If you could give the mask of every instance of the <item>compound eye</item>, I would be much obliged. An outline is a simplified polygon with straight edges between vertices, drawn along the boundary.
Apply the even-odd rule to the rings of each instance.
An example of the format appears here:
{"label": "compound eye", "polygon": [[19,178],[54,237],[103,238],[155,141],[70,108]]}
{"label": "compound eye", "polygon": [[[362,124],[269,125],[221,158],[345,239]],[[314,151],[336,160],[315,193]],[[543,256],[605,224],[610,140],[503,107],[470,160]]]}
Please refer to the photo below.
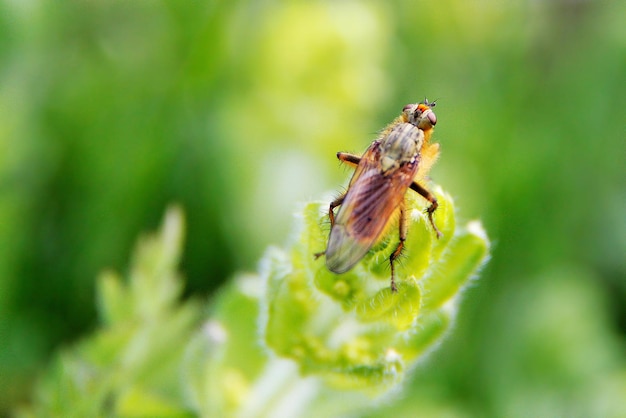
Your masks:
{"label": "compound eye", "polygon": [[431,111],[427,115],[427,117],[431,125],[436,125],[437,121],[437,119],[435,113]]}

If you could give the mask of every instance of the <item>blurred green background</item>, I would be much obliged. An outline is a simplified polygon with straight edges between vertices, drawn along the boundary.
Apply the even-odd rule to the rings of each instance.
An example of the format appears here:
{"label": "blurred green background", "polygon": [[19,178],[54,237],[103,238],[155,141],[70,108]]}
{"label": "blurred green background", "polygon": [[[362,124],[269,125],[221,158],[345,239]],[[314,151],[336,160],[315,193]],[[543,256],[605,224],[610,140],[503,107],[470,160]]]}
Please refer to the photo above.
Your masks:
{"label": "blurred green background", "polygon": [[181,202],[187,214],[188,234],[183,265],[189,295],[209,295],[235,271],[253,270],[266,245],[285,243],[298,202],[328,198],[345,184],[349,171],[338,166],[335,151],[362,152],[381,128],[411,102],[438,98],[436,139],[442,144],[442,157],[430,176],[455,197],[462,219],[481,218],[494,244],[492,260],[466,295],[455,331],[418,371],[407,389],[415,403],[403,403],[407,417],[413,407],[460,416],[601,416],[626,398],[626,3],[618,1],[328,1],[33,1],[1,0],[0,5],[0,413],[29,398],[29,389],[55,349],[76,340],[95,326],[94,278],[105,267],[124,271],[134,239],[142,231],[155,228],[168,202]]}

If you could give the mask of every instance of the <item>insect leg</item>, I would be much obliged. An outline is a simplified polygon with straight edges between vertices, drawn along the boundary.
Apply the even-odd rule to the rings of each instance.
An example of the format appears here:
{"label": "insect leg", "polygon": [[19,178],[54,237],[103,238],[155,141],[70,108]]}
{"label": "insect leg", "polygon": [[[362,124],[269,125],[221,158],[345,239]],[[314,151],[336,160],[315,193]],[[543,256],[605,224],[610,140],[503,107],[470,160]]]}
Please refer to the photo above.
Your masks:
{"label": "insect leg", "polygon": [[[330,220],[331,226],[331,230],[334,225],[335,221],[334,209],[342,204],[345,198],[345,193],[344,193],[331,202],[329,206],[329,210],[328,215]],[[314,254],[315,259],[316,259],[325,254],[325,250],[321,252],[315,253]]]}
{"label": "insect leg", "polygon": [[399,242],[397,246],[390,256],[391,282],[391,289],[393,293],[397,292],[397,288],[395,282],[395,275],[394,262],[396,258],[400,255],[404,247],[407,235],[407,231],[406,212],[404,206],[404,201],[400,204],[399,229]]}
{"label": "insect leg", "polygon": [[331,224],[331,229],[334,225],[335,221],[334,209],[342,204],[345,198],[345,193],[344,193],[331,202],[329,206],[329,217]]}
{"label": "insect leg", "polygon": [[348,165],[356,166],[360,163],[361,157],[351,154],[342,152],[338,152],[337,154],[337,158],[343,162],[350,164]]}
{"label": "insect leg", "polygon": [[428,215],[429,220],[438,238],[442,236],[442,234],[436,226],[433,220],[433,214],[438,207],[438,202],[435,196],[430,192],[418,183],[414,181],[411,185],[410,188],[419,194],[431,203],[426,211]]}

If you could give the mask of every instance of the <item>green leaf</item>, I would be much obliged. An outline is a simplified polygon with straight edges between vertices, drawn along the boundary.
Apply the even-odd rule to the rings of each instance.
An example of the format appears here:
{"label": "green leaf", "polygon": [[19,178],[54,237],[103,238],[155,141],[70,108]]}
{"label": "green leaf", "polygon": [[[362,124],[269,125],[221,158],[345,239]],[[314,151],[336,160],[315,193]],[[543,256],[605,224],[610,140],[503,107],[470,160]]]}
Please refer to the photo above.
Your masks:
{"label": "green leaf", "polygon": [[397,225],[392,224],[388,232],[352,270],[339,276],[327,270],[323,258],[314,256],[325,248],[329,230],[326,219],[327,203],[307,203],[296,217],[296,235],[292,245],[284,249],[271,247],[261,261],[260,274],[240,274],[213,298],[208,314],[200,324],[201,309],[196,301],[179,302],[183,282],[176,270],[181,254],[183,227],[180,209],[169,209],[159,234],[141,239],[133,257],[128,282],[114,272],[103,273],[98,280],[98,304],[103,326],[80,343],[62,352],[41,381],[32,408],[20,410],[21,416],[132,416],[181,417],[192,416],[247,417],[352,415],[375,405],[379,396],[398,389],[417,360],[441,341],[453,322],[462,288],[487,258],[490,244],[478,222],[456,229],[453,202],[445,192],[434,189],[440,204],[434,220],[444,235],[438,239],[424,212],[425,204],[420,197],[408,197],[409,222],[405,250],[396,263],[397,293],[390,290],[389,256],[398,243]]}
{"label": "green leaf", "polygon": [[181,305],[178,300],[182,284],[176,271],[183,237],[183,219],[181,209],[173,208],[167,211],[161,231],[156,235],[143,238],[135,250],[128,284],[123,282],[117,274],[108,272],[101,275],[98,282],[98,300],[102,327],[79,343],[61,352],[43,377],[37,388],[32,407],[19,410],[19,416],[151,416],[174,417],[189,416],[189,410],[183,399],[179,380],[179,369],[186,346],[198,322],[201,310],[194,300]]}
{"label": "green leaf", "polygon": [[265,342],[277,355],[293,359],[299,366],[301,374],[321,377],[327,384],[341,388],[358,388],[372,394],[384,393],[403,380],[406,371],[425,351],[442,339],[456,310],[442,307],[446,303],[456,303],[463,286],[488,257],[489,242],[477,221],[457,231],[454,216],[454,206],[451,197],[437,188],[435,192],[440,203],[434,219],[444,236],[437,238],[425,214],[425,203],[418,197],[408,197],[409,222],[406,249],[396,265],[397,294],[390,290],[389,256],[398,242],[397,228],[391,226],[387,235],[349,272],[335,275],[326,269],[323,259],[313,256],[325,248],[328,231],[326,220],[327,203],[311,203],[305,206],[299,216],[296,228],[300,233],[289,250],[272,249],[264,258],[262,273],[267,282],[267,316],[264,324]]}

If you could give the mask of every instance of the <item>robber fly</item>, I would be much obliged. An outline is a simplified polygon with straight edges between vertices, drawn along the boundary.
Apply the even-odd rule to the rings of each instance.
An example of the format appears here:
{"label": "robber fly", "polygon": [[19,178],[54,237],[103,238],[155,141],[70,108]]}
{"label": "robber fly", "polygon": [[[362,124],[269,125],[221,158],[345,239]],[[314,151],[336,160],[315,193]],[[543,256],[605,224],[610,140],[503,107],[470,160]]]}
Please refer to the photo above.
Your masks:
{"label": "robber fly", "polygon": [[[334,273],[343,273],[351,269],[380,239],[394,215],[399,211],[399,243],[389,257],[391,273],[391,291],[397,292],[394,273],[394,262],[403,250],[407,234],[405,195],[409,188],[423,196],[430,204],[426,211],[429,220],[437,236],[442,235],[433,222],[433,214],[438,206],[436,197],[419,183],[426,175],[438,157],[440,144],[429,142],[437,120],[432,108],[436,103],[424,102],[406,105],[403,109],[402,114],[384,129],[379,137],[372,143],[361,157],[347,153],[340,152],[336,154],[340,161],[356,167],[347,191],[330,203],[328,216],[332,225],[326,251],[315,255],[325,254],[327,268]],[[340,206],[336,216],[333,209]]]}

